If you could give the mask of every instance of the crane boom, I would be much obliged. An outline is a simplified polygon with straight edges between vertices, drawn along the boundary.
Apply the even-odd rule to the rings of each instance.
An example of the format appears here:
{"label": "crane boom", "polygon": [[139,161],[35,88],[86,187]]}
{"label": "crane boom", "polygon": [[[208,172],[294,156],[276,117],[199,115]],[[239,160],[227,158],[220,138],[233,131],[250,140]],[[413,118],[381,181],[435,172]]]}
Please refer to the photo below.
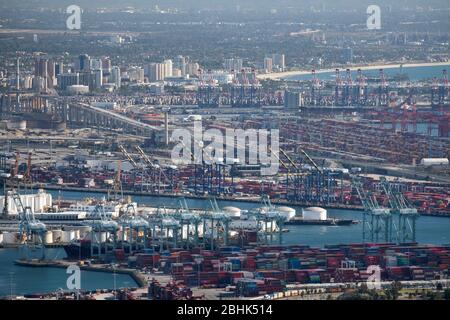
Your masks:
{"label": "crane boom", "polygon": [[305,150],[299,147],[299,149],[306,158],[315,168],[315,169],[321,173],[323,173],[323,172],[311,157],[307,154]]}
{"label": "crane boom", "polygon": [[132,165],[135,168],[139,167],[138,166],[134,159],[131,156],[127,151],[122,145],[117,146],[122,153]]}

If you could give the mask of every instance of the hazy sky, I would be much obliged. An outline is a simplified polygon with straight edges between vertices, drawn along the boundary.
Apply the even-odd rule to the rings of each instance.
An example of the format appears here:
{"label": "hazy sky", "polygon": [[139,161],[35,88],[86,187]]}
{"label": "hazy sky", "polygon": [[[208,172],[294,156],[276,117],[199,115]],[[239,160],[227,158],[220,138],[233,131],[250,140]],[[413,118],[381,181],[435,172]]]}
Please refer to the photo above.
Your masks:
{"label": "hazy sky", "polygon": [[450,1],[446,0],[94,0],[18,0],[14,1],[4,0],[0,0],[1,7],[38,7],[42,6],[47,7],[65,7],[71,4],[77,4],[85,8],[102,7],[116,7],[123,8],[127,6],[144,7],[150,8],[156,5],[160,6],[161,8],[176,7],[184,10],[213,9],[237,10],[237,5],[241,9],[262,10],[279,9],[289,7],[301,8],[302,7],[309,8],[313,6],[320,9],[325,4],[325,9],[338,7],[348,9],[375,4],[382,6],[403,7],[408,7],[413,8],[417,6],[425,7],[435,7],[446,8],[450,7]]}

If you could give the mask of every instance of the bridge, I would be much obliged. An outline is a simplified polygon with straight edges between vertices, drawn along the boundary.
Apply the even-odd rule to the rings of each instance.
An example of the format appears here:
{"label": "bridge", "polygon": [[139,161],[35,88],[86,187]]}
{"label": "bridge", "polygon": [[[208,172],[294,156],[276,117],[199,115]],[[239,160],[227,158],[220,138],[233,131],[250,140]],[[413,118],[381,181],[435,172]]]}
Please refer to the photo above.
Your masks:
{"label": "bridge", "polygon": [[6,115],[37,114],[45,114],[49,115],[49,120],[57,120],[65,122],[68,125],[74,127],[87,127],[116,130],[120,130],[124,133],[155,139],[155,141],[162,141],[164,138],[164,128],[154,126],[138,121],[117,113],[111,110],[107,110],[84,103],[70,100],[64,97],[57,97],[28,94],[9,93],[5,94],[0,97],[0,114]]}

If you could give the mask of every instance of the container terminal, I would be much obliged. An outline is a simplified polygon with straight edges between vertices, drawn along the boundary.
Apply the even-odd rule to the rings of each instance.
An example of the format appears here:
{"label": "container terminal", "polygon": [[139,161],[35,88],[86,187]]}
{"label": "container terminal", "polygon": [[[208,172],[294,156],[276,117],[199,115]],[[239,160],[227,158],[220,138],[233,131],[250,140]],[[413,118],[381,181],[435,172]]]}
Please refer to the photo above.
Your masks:
{"label": "container terminal", "polygon": [[[388,298],[420,299],[449,288],[450,246],[439,222],[450,218],[450,104],[448,40],[446,9],[389,6],[390,19],[383,19],[383,30],[365,30],[359,6],[335,11],[327,4],[308,9],[293,7],[250,11],[240,6],[228,12],[158,6],[148,9],[83,8],[83,32],[59,32],[64,8],[14,8],[1,10],[0,63],[0,248],[17,267],[63,269],[76,265],[83,271],[113,274],[115,289],[69,290],[13,295],[9,299],[188,300],[219,299],[341,299],[353,295]],[[129,276],[134,283],[115,288],[116,274]],[[304,242],[311,232],[322,238],[319,245]],[[266,149],[261,150],[262,132],[268,132]],[[158,24],[148,23],[146,14],[157,17]],[[424,233],[437,235],[427,244]],[[259,153],[257,162],[250,161],[256,148]],[[258,147],[251,141],[252,134],[258,135]],[[234,151],[227,150],[230,134]],[[104,20],[113,13],[116,21]],[[36,22],[42,30],[29,27]],[[303,18],[300,24],[290,16]]]}
{"label": "container terminal", "polygon": [[[21,95],[21,110],[14,107],[14,112],[43,113],[42,107],[55,113],[55,118],[68,105],[67,112],[83,123],[67,122],[68,127],[58,129],[26,128],[24,123],[4,128],[0,137],[5,143],[6,151],[0,154],[3,185],[0,227],[0,246],[19,247],[23,255],[15,264],[27,266],[64,268],[73,262],[86,270],[117,272],[131,275],[139,287],[103,292],[79,292],[85,299],[237,299],[241,297],[287,299],[305,296],[342,294],[350,286],[356,289],[370,277],[367,267],[379,264],[383,283],[399,281],[413,288],[428,288],[438,282],[446,286],[449,269],[450,247],[443,245],[424,245],[416,242],[416,222],[421,215],[450,216],[450,191],[448,126],[437,115],[449,106],[418,106],[412,98],[392,97],[390,104],[380,105],[381,96],[372,95],[375,106],[368,102],[355,103],[355,108],[338,103],[327,106],[327,99],[342,100],[337,95],[326,98],[326,90],[320,92],[320,108],[311,102],[319,96],[313,81],[304,107],[294,110],[284,107],[255,105],[214,107],[203,100],[197,107],[132,107],[137,113],[130,119],[127,109],[104,110],[94,101],[77,102],[54,98]],[[280,166],[278,173],[271,176],[260,175],[262,165],[229,164],[224,160],[211,163],[202,157],[202,161],[185,165],[171,162],[170,151],[176,144],[168,138],[174,128],[191,129],[200,119],[204,130],[215,129],[225,133],[227,129],[279,129],[280,149],[276,156]],[[294,225],[331,225],[342,228],[352,224],[362,224],[362,244],[326,245],[322,248],[283,244],[283,235]],[[103,200],[73,201],[54,197],[42,189],[98,192],[106,195]],[[178,207],[144,206],[132,201],[132,196],[154,195],[181,199]],[[327,208],[353,209],[362,212],[359,220],[327,217]],[[261,202],[261,207],[253,210],[218,206],[217,200]],[[61,246],[67,255],[66,260],[48,260],[45,255],[46,249]],[[185,198],[204,199],[210,201],[210,209],[188,208]],[[48,293],[47,298],[74,298],[71,292]],[[8,100],[2,99],[3,112],[11,113]],[[42,252],[37,260],[30,257],[29,252]],[[290,206],[302,206],[299,213]]]}

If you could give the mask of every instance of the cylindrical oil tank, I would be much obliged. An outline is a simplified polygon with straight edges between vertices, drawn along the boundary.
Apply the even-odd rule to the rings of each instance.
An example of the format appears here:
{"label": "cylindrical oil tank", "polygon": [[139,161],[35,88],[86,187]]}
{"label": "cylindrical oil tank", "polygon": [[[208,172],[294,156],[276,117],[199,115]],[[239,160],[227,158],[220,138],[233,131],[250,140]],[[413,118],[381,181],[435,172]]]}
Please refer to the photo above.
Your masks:
{"label": "cylindrical oil tank", "polygon": [[293,208],[285,206],[279,206],[281,207],[277,207],[277,209],[280,213],[281,214],[286,217],[287,220],[289,220],[295,217],[296,213],[296,210]]}
{"label": "cylindrical oil tank", "polygon": [[82,227],[77,227],[77,228],[79,231],[79,238],[85,238],[90,231],[91,233],[92,228],[89,226],[80,226]]}
{"label": "cylindrical oil tank", "polygon": [[51,231],[47,231],[44,238],[44,243],[47,244],[52,244],[53,242],[53,232]]}
{"label": "cylindrical oil tank", "polygon": [[69,243],[70,242],[74,239],[75,239],[75,232],[73,230],[69,230],[67,231],[62,231],[62,233],[61,242],[65,243]]}
{"label": "cylindrical oil tank", "polygon": [[303,209],[303,219],[306,220],[326,220],[327,218],[327,210],[323,208],[317,207],[309,207],[305,209]]}
{"label": "cylindrical oil tank", "polygon": [[230,217],[234,217],[239,218],[241,215],[241,209],[237,207],[227,206],[223,208],[223,211],[227,213]]}

